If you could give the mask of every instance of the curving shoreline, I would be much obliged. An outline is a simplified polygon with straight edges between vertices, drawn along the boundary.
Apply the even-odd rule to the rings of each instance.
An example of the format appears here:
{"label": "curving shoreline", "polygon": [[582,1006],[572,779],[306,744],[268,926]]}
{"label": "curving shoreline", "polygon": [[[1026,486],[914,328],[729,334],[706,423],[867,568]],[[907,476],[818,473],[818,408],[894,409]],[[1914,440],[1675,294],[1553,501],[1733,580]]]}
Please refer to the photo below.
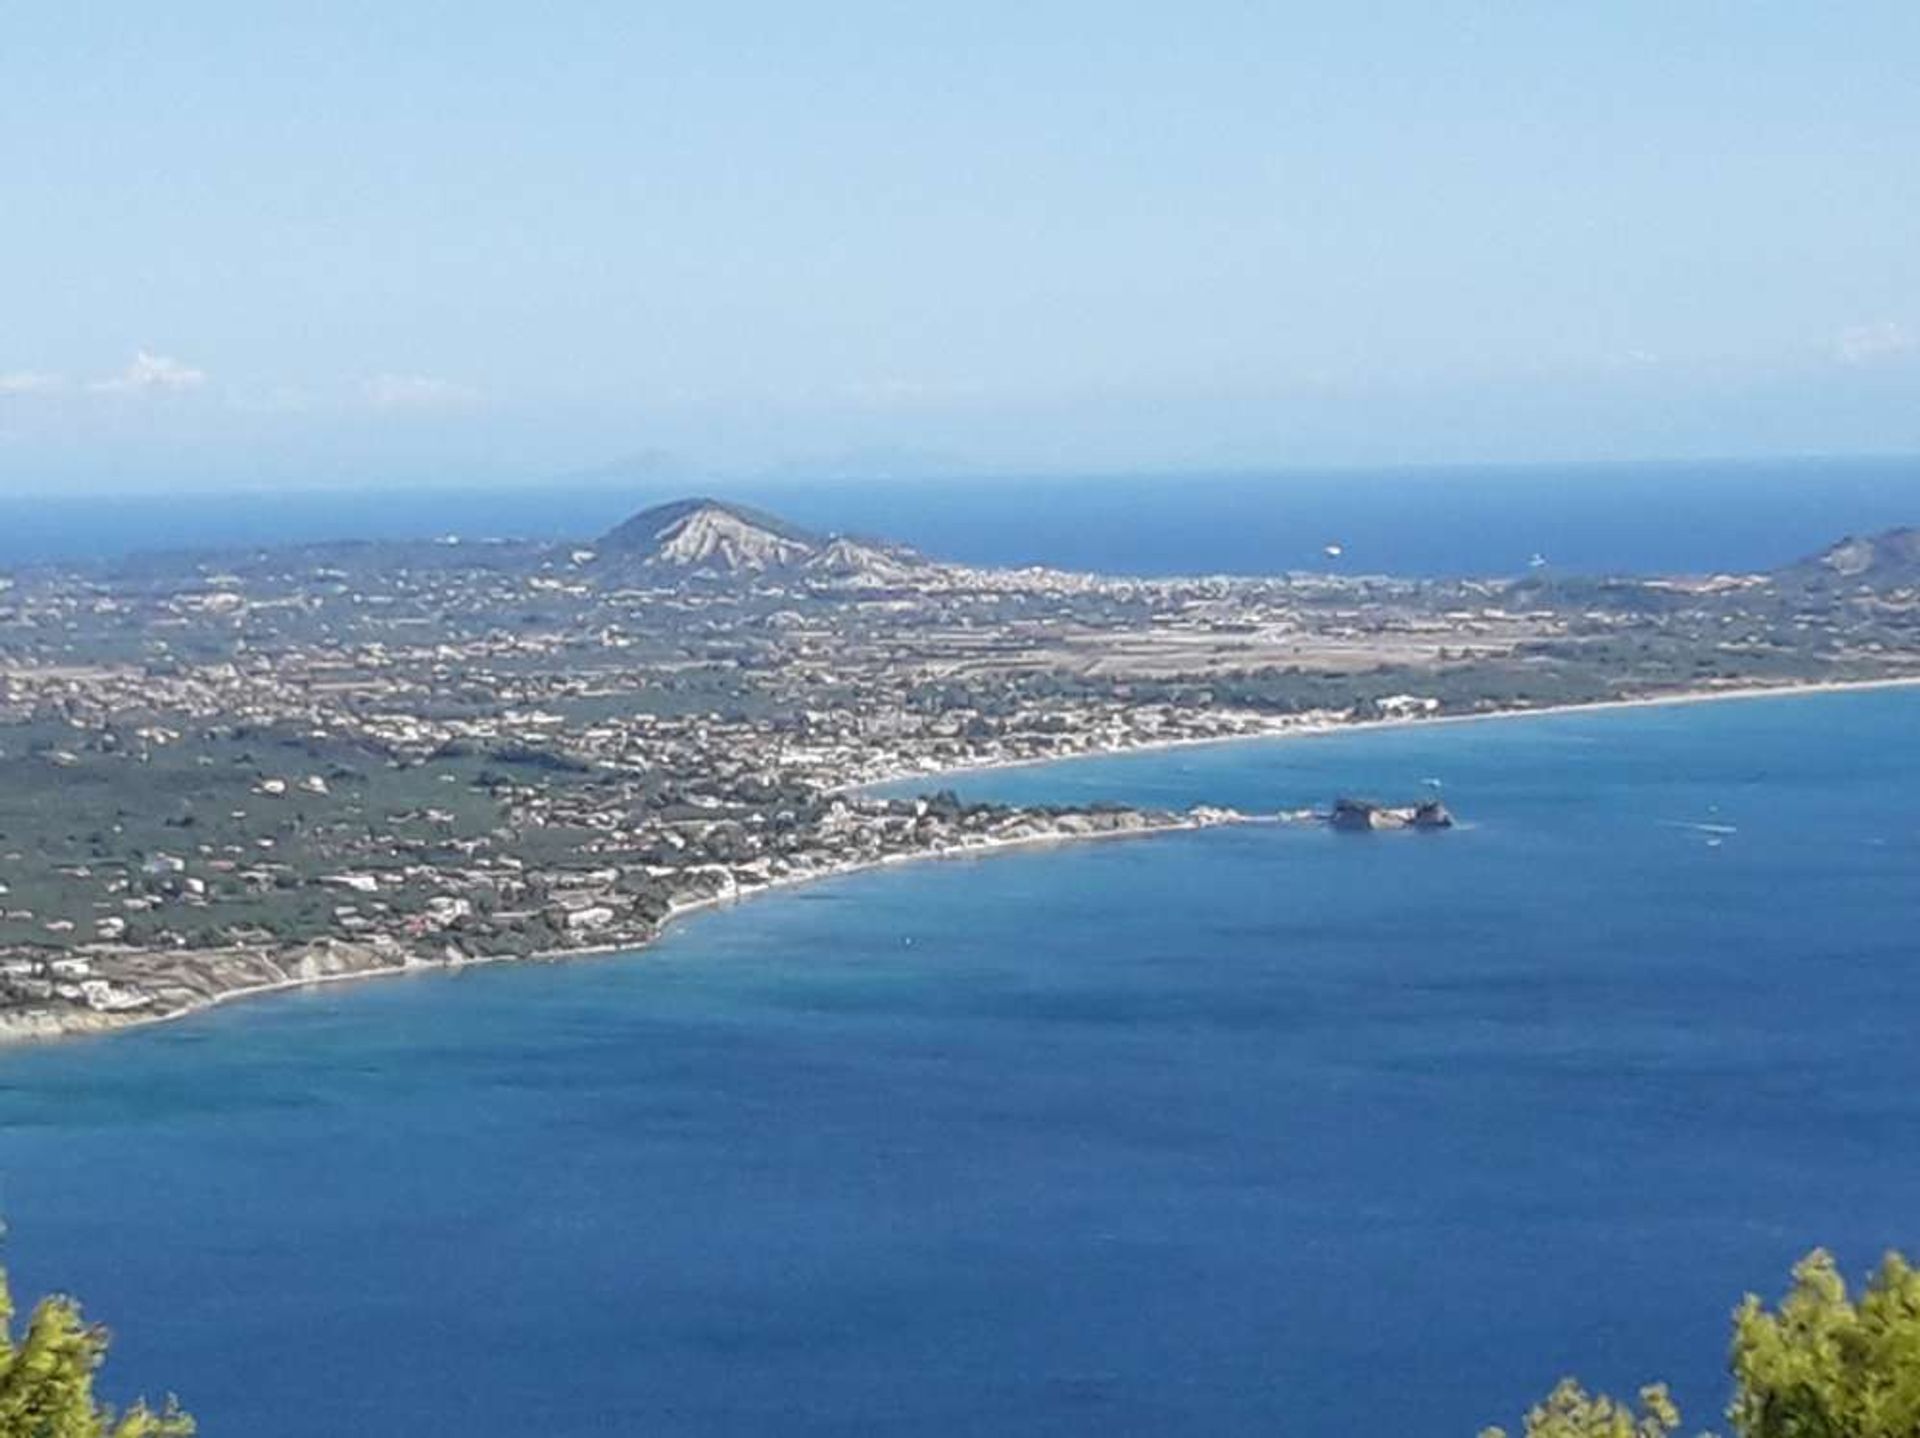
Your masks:
{"label": "curving shoreline", "polygon": [[[1276,817],[1205,808],[1166,816],[1142,815],[1133,826],[1083,831],[1063,831],[985,840],[886,854],[740,886],[733,891],[675,905],[652,934],[635,940],[539,951],[529,954],[460,955],[456,958],[411,956],[399,963],[379,962],[327,972],[295,974],[220,990],[166,1011],[78,1012],[29,1023],[0,1021],[0,1049],[85,1037],[102,1037],[182,1020],[242,1000],[339,984],[415,975],[443,975],[494,965],[549,963],[642,953],[679,922],[707,910],[731,907],[768,892],[895,866],[989,856],[1020,849],[1148,837],[1207,828],[1282,822]],[[277,967],[263,953],[251,957],[270,967]]]}
{"label": "curving shoreline", "polygon": [[[341,946],[348,966],[314,972],[310,955],[290,974],[263,950],[243,958],[275,973],[277,977],[208,992],[167,1011],[77,1012],[25,1023],[0,1021],[0,1048],[87,1036],[100,1036],[168,1023],[235,1002],[285,992],[406,975],[450,973],[496,964],[548,962],[641,953],[676,923],[701,911],[733,906],[766,892],[891,866],[995,854],[1019,849],[1276,821],[1273,817],[1203,809],[1171,815],[1138,814],[1131,826],[1090,830],[1063,830],[893,852],[738,886],[735,890],[676,905],[651,934],[641,939],[532,953],[437,957],[410,955],[397,964],[384,959],[354,964],[351,955],[368,953],[367,946]],[[937,782],[970,774],[1201,746],[1243,744],[1344,733],[1680,705],[1920,687],[1920,675],[1865,680],[1751,685],[1430,717],[1398,717],[1340,722],[1303,722],[1254,733],[1110,744],[1071,753],[903,772],[850,786],[850,791],[864,793],[917,780]]]}
{"label": "curving shoreline", "polygon": [[1734,686],[1562,704],[1510,708],[1422,717],[1397,717],[1344,721],[1309,721],[1243,734],[1153,740],[1091,748],[1070,753],[963,764],[931,770],[903,770],[900,774],[861,782],[854,791],[866,793],[924,779],[933,782],[968,775],[1143,753],[1397,729],[1463,724],[1729,701],[1798,697],[1920,687],[1920,674],[1900,677]]}

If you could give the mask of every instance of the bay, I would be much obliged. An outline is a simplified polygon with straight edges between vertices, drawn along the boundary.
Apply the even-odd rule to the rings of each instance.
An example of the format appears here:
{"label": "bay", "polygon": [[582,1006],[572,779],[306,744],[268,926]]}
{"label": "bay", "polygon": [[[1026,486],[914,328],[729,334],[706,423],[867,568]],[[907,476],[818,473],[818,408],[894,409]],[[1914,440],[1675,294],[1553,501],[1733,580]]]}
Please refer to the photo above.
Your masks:
{"label": "bay", "polygon": [[1694,1427],[1716,1418],[1728,1310],[1745,1289],[1777,1290],[1792,1259],[1823,1242],[1857,1272],[1891,1244],[1920,1249],[1920,742],[1920,693],[1902,690],[1599,712],[1186,749],[965,776],[962,790],[983,797],[1296,807],[1352,791],[1406,799],[1438,782],[1466,823],[1450,834],[1356,836],[1261,826],[1037,850],[853,875],[700,916],[633,958],[491,969],[278,996],[144,1031],[0,1054],[0,1193],[17,1289],[72,1288],[117,1332],[108,1391],[178,1389],[211,1436],[962,1433],[1463,1434],[1517,1414],[1566,1370],[1615,1388],[1670,1378]]}

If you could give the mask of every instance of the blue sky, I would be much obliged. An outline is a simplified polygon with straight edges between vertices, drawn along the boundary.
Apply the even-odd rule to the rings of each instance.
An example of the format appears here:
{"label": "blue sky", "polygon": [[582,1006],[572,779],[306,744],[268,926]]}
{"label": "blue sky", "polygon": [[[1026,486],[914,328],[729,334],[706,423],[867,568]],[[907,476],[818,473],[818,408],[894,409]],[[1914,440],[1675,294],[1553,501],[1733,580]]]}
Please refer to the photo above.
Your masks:
{"label": "blue sky", "polygon": [[1354,4],[777,4],[210,3],[8,6],[0,30],[0,490],[536,478],[621,461],[734,473],[1098,470],[1920,450],[1920,5],[1889,3]]}

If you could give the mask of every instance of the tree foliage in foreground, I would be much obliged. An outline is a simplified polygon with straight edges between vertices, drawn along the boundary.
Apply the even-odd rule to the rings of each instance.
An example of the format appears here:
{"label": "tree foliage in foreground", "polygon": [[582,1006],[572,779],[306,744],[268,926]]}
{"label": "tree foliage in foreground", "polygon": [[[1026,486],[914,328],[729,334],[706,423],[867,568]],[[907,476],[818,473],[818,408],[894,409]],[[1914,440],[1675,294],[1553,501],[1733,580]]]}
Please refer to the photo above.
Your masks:
{"label": "tree foliage in foreground", "polygon": [[[1794,1268],[1790,1290],[1775,1311],[1750,1294],[1735,1313],[1730,1363],[1735,1389],[1726,1415],[1737,1438],[1916,1438],[1920,1433],[1920,1273],[1898,1254],[1889,1254],[1855,1300],[1830,1255],[1818,1249]],[[1680,1416],[1663,1385],[1642,1389],[1638,1407],[1587,1392],[1569,1378],[1525,1417],[1525,1438],[1665,1438],[1680,1427]],[[1503,1429],[1487,1429],[1481,1438],[1506,1438]]]}
{"label": "tree foliage in foreground", "polygon": [[192,1420],[171,1399],[157,1412],[142,1402],[120,1416],[98,1403],[93,1394],[94,1377],[103,1362],[109,1340],[104,1328],[85,1322],[75,1301],[59,1295],[38,1302],[17,1339],[13,1330],[14,1309],[4,1270],[0,1270],[0,1438],[185,1438],[196,1431]]}
{"label": "tree foliage in foreground", "polygon": [[[1563,1379],[1546,1400],[1528,1413],[1524,1431],[1528,1438],[1664,1438],[1680,1426],[1679,1415],[1664,1386],[1654,1385],[1641,1390],[1639,1408],[1601,1395],[1589,1395],[1574,1379]],[[1505,1438],[1504,1429],[1485,1429],[1481,1438]]]}
{"label": "tree foliage in foreground", "polygon": [[1818,1250],[1795,1267],[1793,1287],[1774,1314],[1749,1295],[1736,1314],[1732,1361],[1736,1392],[1728,1416],[1741,1438],[1910,1438],[1920,1434],[1920,1275],[1898,1254],[1888,1254],[1855,1303],[1829,1254]]}

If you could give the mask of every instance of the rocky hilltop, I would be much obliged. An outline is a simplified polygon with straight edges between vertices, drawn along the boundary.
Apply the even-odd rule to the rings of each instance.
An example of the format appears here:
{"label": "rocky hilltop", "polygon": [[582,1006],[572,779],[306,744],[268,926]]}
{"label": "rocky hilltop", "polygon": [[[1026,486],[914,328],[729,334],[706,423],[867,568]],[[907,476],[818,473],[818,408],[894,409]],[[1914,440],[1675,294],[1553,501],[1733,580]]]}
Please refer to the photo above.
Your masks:
{"label": "rocky hilltop", "polygon": [[887,583],[901,582],[930,567],[926,559],[905,546],[811,532],[763,511],[711,498],[687,498],[642,510],[600,538],[595,553],[608,562],[657,570],[722,577],[795,573],[827,579],[853,579]]}
{"label": "rocky hilltop", "polygon": [[1878,584],[1920,582],[1920,527],[1901,527],[1862,537],[1849,536],[1787,570],[1788,575],[1805,581],[1815,581]]}

